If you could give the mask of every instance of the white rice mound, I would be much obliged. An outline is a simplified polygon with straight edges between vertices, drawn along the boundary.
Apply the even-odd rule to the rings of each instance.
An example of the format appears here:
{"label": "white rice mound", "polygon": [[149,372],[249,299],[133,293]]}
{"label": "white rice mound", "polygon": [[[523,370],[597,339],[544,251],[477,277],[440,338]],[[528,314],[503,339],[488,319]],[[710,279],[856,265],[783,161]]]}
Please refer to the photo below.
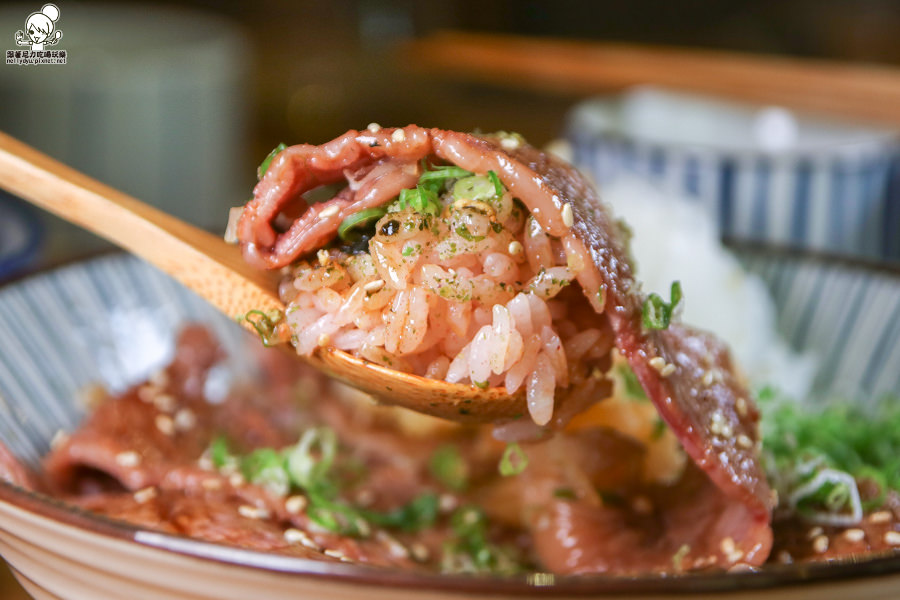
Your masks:
{"label": "white rice mound", "polygon": [[[450,382],[505,388],[511,394],[524,387],[530,415],[537,425],[547,424],[553,415],[555,392],[584,377],[586,363],[607,360],[613,339],[576,285],[569,287],[583,266],[582,259],[567,255],[560,241],[544,232],[523,206],[507,193],[491,202],[455,200],[445,195],[443,213],[434,217],[396,206],[378,221],[366,252],[351,253],[349,247],[320,251],[317,258],[291,267],[280,289],[295,346],[300,354],[311,354],[319,345],[338,348],[364,359],[402,371]],[[589,393],[590,385],[582,384],[583,393]]]}
{"label": "white rice mound", "polygon": [[773,386],[791,397],[802,398],[807,397],[818,363],[814,355],[797,353],[791,349],[778,332],[775,305],[763,281],[757,276],[747,273],[737,259],[721,243],[716,226],[702,205],[671,195],[638,178],[622,177],[604,187],[603,198],[613,206],[617,215],[625,219],[633,231],[630,247],[636,267],[636,275],[647,292],[655,291],[666,299],[672,281],[680,279],[684,293],[682,321],[715,333],[727,342],[742,370],[754,387]]}

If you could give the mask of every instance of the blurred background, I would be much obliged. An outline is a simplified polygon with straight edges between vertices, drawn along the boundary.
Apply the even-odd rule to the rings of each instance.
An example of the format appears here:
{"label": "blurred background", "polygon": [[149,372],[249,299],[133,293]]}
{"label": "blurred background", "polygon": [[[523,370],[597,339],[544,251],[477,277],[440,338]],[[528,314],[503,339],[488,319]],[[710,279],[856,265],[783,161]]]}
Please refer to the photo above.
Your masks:
{"label": "blurred background", "polygon": [[[455,65],[451,43],[437,59],[408,44],[450,30],[481,34],[481,39],[513,35],[545,40],[637,44],[792,58],[841,61],[867,69],[900,66],[900,4],[895,0],[719,0],[596,2],[569,0],[333,0],[328,2],[264,0],[260,2],[193,0],[152,5],[128,3],[100,4],[60,0],[57,29],[64,34],[59,44],[46,48],[67,50],[67,65],[4,65],[0,71],[0,128],[90,175],[211,230],[223,229],[228,207],[243,203],[249,196],[257,163],[277,143],[321,143],[348,129],[365,127],[370,121],[392,126],[410,123],[468,130],[514,130],[539,146],[562,135],[570,109],[586,96],[621,89],[623,81],[605,91],[602,80],[561,85],[546,73],[510,79],[503,77],[503,67],[476,76],[469,61]],[[97,240],[6,198],[1,220],[9,224],[0,234],[0,255],[13,256],[0,264],[0,279],[41,265],[54,264],[106,248]],[[13,35],[43,3],[0,3],[0,37],[3,50],[17,50]],[[821,86],[813,92],[823,103],[829,94]]]}
{"label": "blurred background", "polygon": [[[573,108],[590,96],[621,91],[629,77],[607,78],[608,86],[589,77],[554,78],[553,63],[529,77],[504,77],[503,60],[520,69],[515,53],[499,57],[495,70],[480,73],[448,42],[440,55],[410,44],[448,30],[480,35],[475,40],[509,40],[511,36],[603,44],[647,45],[702,50],[727,62],[733,51],[783,62],[802,75],[807,63],[793,63],[794,58],[843,63],[841,69],[819,73],[801,108],[828,109],[829,72],[836,90],[860,73],[885,93],[882,112],[862,111],[869,132],[892,132],[899,124],[896,80],[900,61],[900,3],[896,0],[631,0],[627,2],[562,0],[421,0],[237,1],[189,0],[152,5],[121,3],[99,4],[59,0],[61,41],[48,49],[67,50],[66,66],[0,65],[0,129],[101,180],[211,230],[223,230],[228,208],[249,199],[258,162],[278,143],[321,143],[349,129],[377,122],[386,125],[417,124],[467,130],[516,130],[537,146],[566,135]],[[0,282],[107,248],[99,241],[0,193]],[[0,3],[0,49],[18,51],[13,35],[44,2]],[[870,186],[879,199],[896,191],[897,172],[888,172],[894,155],[880,155]],[[755,92],[737,81],[713,89],[753,98]],[[881,203],[875,222],[900,217]]]}

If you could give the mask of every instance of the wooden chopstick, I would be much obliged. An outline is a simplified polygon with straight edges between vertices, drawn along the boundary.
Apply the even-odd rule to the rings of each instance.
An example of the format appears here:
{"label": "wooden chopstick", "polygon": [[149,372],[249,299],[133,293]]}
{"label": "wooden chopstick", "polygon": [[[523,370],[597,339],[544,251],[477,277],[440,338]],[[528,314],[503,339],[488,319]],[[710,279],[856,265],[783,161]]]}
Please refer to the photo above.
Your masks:
{"label": "wooden chopstick", "polygon": [[886,66],[713,51],[488,34],[449,32],[437,33],[408,43],[403,52],[406,63],[417,71],[498,86],[533,90],[552,94],[587,95],[614,91],[636,85],[651,84],[674,89],[725,96],[747,101],[776,104],[815,112],[842,115],[900,126],[900,68]]}

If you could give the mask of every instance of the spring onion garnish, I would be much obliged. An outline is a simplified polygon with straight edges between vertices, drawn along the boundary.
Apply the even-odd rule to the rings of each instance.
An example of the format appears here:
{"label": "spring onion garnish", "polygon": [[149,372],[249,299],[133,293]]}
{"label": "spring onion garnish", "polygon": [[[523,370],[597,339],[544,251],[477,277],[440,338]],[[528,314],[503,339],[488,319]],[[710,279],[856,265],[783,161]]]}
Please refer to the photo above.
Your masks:
{"label": "spring onion garnish", "polygon": [[267,312],[259,310],[251,310],[243,315],[239,315],[236,320],[240,323],[245,321],[250,324],[259,336],[264,345],[268,347],[278,342],[276,331],[277,325],[284,319],[284,315],[281,311],[275,310]]}
{"label": "spring onion garnish", "polygon": [[283,143],[279,143],[267,156],[263,161],[258,168],[258,179],[262,179],[262,178],[268,169],[274,159],[279,153],[287,148],[287,145]]}
{"label": "spring onion garnish", "polygon": [[282,454],[271,448],[262,448],[254,451],[243,459],[241,463],[241,469],[245,478],[252,483],[267,488],[274,494],[278,496],[286,496],[290,488],[290,483],[287,471],[285,469],[285,460]]}
{"label": "spring onion garnish", "polygon": [[447,444],[440,447],[433,453],[429,463],[429,469],[432,476],[442,484],[452,491],[464,491],[468,484],[468,467],[455,446]]}
{"label": "spring onion garnish", "polygon": [[224,436],[218,436],[212,440],[208,451],[209,456],[213,464],[217,469],[221,469],[235,462],[234,457],[230,453],[227,440]]}
{"label": "spring onion garnish", "polygon": [[468,229],[465,225],[459,225],[455,230],[456,234],[466,240],[470,242],[477,242],[485,239],[485,235],[473,235]]}
{"label": "spring onion garnish", "polygon": [[343,220],[338,229],[338,234],[341,239],[346,242],[356,241],[361,237],[357,230],[365,227],[372,223],[376,222],[387,213],[387,207],[376,207],[360,211],[349,216]]}
{"label": "spring onion garnish", "polygon": [[435,166],[428,170],[424,170],[417,183],[422,184],[437,181],[441,183],[447,179],[452,179],[465,178],[474,174],[458,166],[449,165],[447,166]]}
{"label": "spring onion garnish", "polygon": [[670,300],[667,304],[657,293],[651,293],[644,303],[642,313],[642,322],[645,328],[649,330],[663,330],[668,328],[673,314],[683,297],[681,285],[679,281],[675,281],[671,284],[670,295]]}
{"label": "spring onion garnish", "polygon": [[520,567],[515,557],[514,549],[503,548],[490,542],[487,533],[488,524],[485,515],[479,508],[472,506],[464,506],[457,509],[450,518],[454,538],[443,546],[442,571],[446,573],[495,573],[510,574],[519,571]]}
{"label": "spring onion garnish", "polygon": [[214,465],[221,470],[239,465],[245,478],[252,483],[264,487],[274,495],[284,497],[296,490],[303,493],[308,500],[307,515],[313,522],[326,529],[343,535],[366,537],[371,533],[370,522],[382,527],[411,532],[432,526],[437,518],[439,501],[433,492],[422,493],[407,504],[386,512],[378,512],[359,507],[340,499],[341,484],[359,480],[362,475],[361,465],[351,457],[345,457],[338,463],[338,441],[334,431],[325,426],[305,430],[296,444],[283,449],[259,448],[243,457],[236,457],[230,453],[226,439],[220,436],[213,439],[207,453]]}
{"label": "spring onion garnish", "polygon": [[474,175],[457,180],[452,189],[453,198],[458,200],[463,199],[477,201],[484,201],[489,200],[497,196],[495,187],[491,180],[485,176]]}
{"label": "spring onion garnish", "polygon": [[[833,404],[817,409],[779,397],[769,388],[758,394],[763,416],[763,459],[773,487],[778,491],[783,507],[817,523],[829,525],[850,525],[859,521],[864,511],[882,506],[890,490],[900,491],[900,402],[895,398],[885,398],[875,405],[865,408],[847,403]],[[874,497],[861,498],[859,481],[867,481],[866,489],[878,490]]]}
{"label": "spring onion garnish", "polygon": [[440,214],[443,207],[439,200],[437,191],[423,185],[418,185],[413,189],[405,189],[400,192],[398,200],[401,208],[405,209],[409,208],[419,213],[435,215]]}
{"label": "spring onion garnish", "polygon": [[410,532],[414,532],[431,526],[436,520],[439,509],[439,500],[436,494],[426,492],[415,498],[407,504],[392,511],[380,512],[365,510],[359,511],[367,520],[380,526]]}
{"label": "spring onion garnish", "polygon": [[512,442],[507,445],[502,456],[498,466],[499,473],[503,476],[513,476],[522,473],[528,466],[528,458],[517,442]]}
{"label": "spring onion garnish", "polygon": [[505,189],[496,172],[490,169],[487,174],[490,180],[494,186],[496,196],[499,197],[503,195],[505,191]]}
{"label": "spring onion garnish", "polygon": [[324,427],[306,429],[299,441],[287,454],[287,462],[286,466],[291,482],[303,488],[312,488],[322,481],[334,462],[337,451],[337,440],[336,435],[332,429]]}

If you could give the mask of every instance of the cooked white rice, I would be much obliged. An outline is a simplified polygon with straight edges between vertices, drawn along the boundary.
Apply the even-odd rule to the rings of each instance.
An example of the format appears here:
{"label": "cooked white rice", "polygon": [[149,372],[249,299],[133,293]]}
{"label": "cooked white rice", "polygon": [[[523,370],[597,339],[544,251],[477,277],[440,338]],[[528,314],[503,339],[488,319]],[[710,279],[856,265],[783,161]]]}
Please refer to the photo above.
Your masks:
{"label": "cooked white rice", "polygon": [[512,394],[524,387],[530,414],[536,424],[547,424],[553,415],[555,390],[569,387],[572,379],[584,388],[591,359],[605,361],[612,344],[611,336],[602,330],[577,285],[569,287],[584,264],[567,254],[561,242],[546,233],[508,193],[490,203],[444,199],[444,212],[436,217],[396,207],[378,221],[367,249],[353,254],[349,247],[320,252],[316,260],[294,266],[280,288],[283,301],[288,305],[287,316],[299,354],[310,354],[320,345],[332,346],[391,368],[449,382],[506,388]]}

